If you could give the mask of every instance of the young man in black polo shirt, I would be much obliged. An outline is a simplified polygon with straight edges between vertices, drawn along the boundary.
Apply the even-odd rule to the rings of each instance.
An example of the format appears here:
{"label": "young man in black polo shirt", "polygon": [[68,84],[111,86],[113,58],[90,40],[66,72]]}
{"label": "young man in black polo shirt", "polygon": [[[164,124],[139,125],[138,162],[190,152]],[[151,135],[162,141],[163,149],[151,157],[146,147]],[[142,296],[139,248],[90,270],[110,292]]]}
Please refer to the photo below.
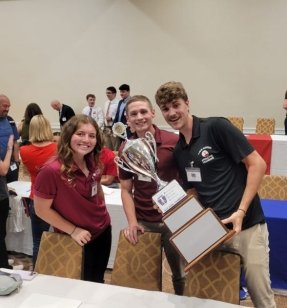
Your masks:
{"label": "young man in black polo shirt", "polygon": [[262,308],[276,307],[272,290],[270,285],[268,232],[257,191],[267,166],[264,161],[248,142],[243,134],[226,119],[217,117],[203,119],[189,114],[189,103],[187,93],[180,82],[168,82],[158,89],[155,97],[165,119],[172,127],[181,133],[174,154],[185,189],[196,193],[203,206],[213,208],[216,214],[221,218],[223,223],[237,232],[236,236],[225,243],[223,248],[239,253],[242,257],[245,276],[248,290],[255,306]]}

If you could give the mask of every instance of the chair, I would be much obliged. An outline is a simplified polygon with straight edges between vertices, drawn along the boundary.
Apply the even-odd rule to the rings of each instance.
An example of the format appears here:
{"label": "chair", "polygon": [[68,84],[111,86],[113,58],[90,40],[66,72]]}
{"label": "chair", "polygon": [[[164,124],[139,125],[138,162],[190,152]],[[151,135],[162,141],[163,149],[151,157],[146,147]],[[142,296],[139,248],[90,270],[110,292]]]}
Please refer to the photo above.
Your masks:
{"label": "chair", "polygon": [[122,230],[120,233],[118,245],[114,264],[111,279],[111,284],[128,287],[157,291],[162,291],[162,259],[161,238],[161,234],[157,233],[147,232],[138,235],[139,242],[135,245],[131,244],[125,237]]}
{"label": "chair", "polygon": [[266,134],[270,135],[274,134],[275,130],[275,119],[273,118],[258,118],[256,124],[256,134]]}
{"label": "chair", "polygon": [[243,132],[244,120],[242,117],[227,117],[228,120],[236,127],[242,132]]}
{"label": "chair", "polygon": [[260,198],[265,199],[266,199],[287,200],[287,177],[285,176],[269,175],[265,175],[258,191]]}
{"label": "chair", "polygon": [[212,252],[205,257],[193,266],[192,266],[187,275],[186,284],[184,292],[184,295],[189,296],[217,300],[234,304],[239,304],[240,276],[241,257],[238,254],[220,251],[217,250]]}
{"label": "chair", "polygon": [[70,237],[69,235],[51,232],[43,232],[41,239],[38,255],[35,266],[35,271],[42,274],[50,275],[69,278],[76,279],[81,279],[82,275],[83,259],[83,248]]}

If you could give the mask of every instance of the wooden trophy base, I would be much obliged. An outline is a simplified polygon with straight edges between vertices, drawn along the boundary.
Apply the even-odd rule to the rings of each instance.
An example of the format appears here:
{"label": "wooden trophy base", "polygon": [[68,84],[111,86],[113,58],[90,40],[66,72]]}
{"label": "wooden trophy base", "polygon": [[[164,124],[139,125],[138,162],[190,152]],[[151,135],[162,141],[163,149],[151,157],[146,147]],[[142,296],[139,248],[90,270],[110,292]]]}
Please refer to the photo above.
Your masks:
{"label": "wooden trophy base", "polygon": [[177,181],[173,180],[163,188],[155,194],[152,198],[155,204],[156,204],[163,215],[163,221],[172,233],[170,240],[187,264],[185,271],[187,271],[197,262],[224,242],[235,234],[235,230],[228,230],[211,208],[204,209],[197,199],[192,196],[187,195]]}
{"label": "wooden trophy base", "polygon": [[173,234],[170,239],[171,242],[175,247],[188,265],[183,269],[187,272],[191,267],[208,254],[234,235],[236,231],[227,229],[217,216],[212,209],[208,208],[208,209],[203,210],[186,223],[175,232]]}

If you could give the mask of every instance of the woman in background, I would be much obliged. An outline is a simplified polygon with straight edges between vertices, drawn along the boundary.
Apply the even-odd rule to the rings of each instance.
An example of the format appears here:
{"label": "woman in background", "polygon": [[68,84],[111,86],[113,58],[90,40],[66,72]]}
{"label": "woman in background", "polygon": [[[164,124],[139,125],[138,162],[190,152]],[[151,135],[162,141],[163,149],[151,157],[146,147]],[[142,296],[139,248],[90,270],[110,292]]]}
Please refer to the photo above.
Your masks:
{"label": "woman in background", "polygon": [[35,210],[39,216],[53,226],[56,232],[69,234],[79,245],[84,246],[84,280],[104,283],[104,275],[107,265],[110,253],[111,243],[111,233],[110,218],[105,203],[103,191],[100,183],[102,171],[101,163],[99,161],[99,156],[102,146],[101,132],[95,120],[91,117],[84,115],[76,115],[67,122],[63,127],[58,145],[58,153],[56,159],[48,163],[42,168],[37,176],[34,193]]}
{"label": "woman in background", "polygon": [[33,247],[33,265],[35,266],[39,248],[41,237],[43,232],[49,230],[49,224],[37,216],[35,213],[33,200],[34,196],[34,190],[35,180],[38,173],[40,169],[51,157],[56,155],[57,149],[57,145],[53,141],[53,135],[50,123],[43,115],[36,115],[31,119],[29,127],[29,140],[31,144],[22,146],[20,148],[20,155],[23,163],[27,168],[31,178],[31,190],[29,202],[29,207],[32,227]]}
{"label": "woman in background", "polygon": [[29,128],[30,122],[33,117],[33,116],[43,114],[40,107],[35,103],[31,103],[27,105],[24,115],[24,117],[17,127],[19,134],[21,137],[21,145],[24,145],[29,143]]}
{"label": "woman in background", "polygon": [[104,146],[101,151],[100,154],[100,162],[101,160],[103,170],[101,180],[101,184],[112,188],[119,188],[118,169],[114,159],[116,157],[114,152],[109,148]]}

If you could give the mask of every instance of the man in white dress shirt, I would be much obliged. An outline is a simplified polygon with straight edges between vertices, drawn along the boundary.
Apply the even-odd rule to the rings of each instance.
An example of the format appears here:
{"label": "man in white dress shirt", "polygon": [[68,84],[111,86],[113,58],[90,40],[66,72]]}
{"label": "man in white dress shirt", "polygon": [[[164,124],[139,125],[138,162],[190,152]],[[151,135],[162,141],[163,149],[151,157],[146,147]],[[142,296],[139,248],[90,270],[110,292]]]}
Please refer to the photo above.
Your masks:
{"label": "man in white dress shirt", "polygon": [[82,114],[84,114],[92,117],[97,122],[98,126],[102,129],[104,128],[104,115],[103,111],[101,107],[95,106],[96,98],[94,94],[87,94],[86,97],[87,103],[88,101],[88,106],[87,106],[82,110]]}
{"label": "man in white dress shirt", "polygon": [[118,149],[120,141],[119,142],[118,138],[113,136],[112,131],[112,125],[117,111],[119,100],[116,98],[117,92],[116,88],[112,86],[106,88],[106,93],[108,100],[105,102],[104,107],[104,117],[105,115],[104,124],[104,129],[105,145],[112,150],[115,151]]}

